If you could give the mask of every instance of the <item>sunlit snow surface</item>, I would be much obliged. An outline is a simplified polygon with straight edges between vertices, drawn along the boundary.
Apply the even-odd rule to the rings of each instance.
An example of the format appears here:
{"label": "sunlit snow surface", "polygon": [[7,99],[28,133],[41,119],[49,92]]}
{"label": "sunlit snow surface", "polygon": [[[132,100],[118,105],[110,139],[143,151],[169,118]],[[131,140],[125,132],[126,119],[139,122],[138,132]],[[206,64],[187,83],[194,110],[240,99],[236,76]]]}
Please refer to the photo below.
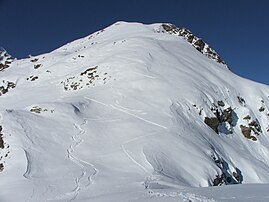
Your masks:
{"label": "sunlit snow surface", "polygon": [[[269,87],[242,78],[234,74],[224,66],[215,62],[199,52],[184,39],[164,32],[159,24],[148,25],[119,22],[107,28],[91,35],[68,44],[50,53],[12,62],[9,68],[0,72],[2,85],[5,89],[8,81],[16,84],[16,88],[10,88],[7,93],[0,96],[1,104],[0,124],[2,128],[4,147],[0,151],[3,170],[0,174],[0,202],[79,201],[200,201],[269,201],[269,149]],[[203,122],[206,117],[213,117],[212,106],[224,110],[230,107],[234,113],[231,126],[224,123],[219,128],[219,135]],[[232,185],[212,187],[215,177],[224,172],[232,177],[234,172],[241,175],[240,182],[244,185]],[[254,134],[258,141],[245,138],[241,131],[240,125],[246,126],[253,119],[260,125],[260,134]],[[221,161],[223,165],[222,170],[216,163],[216,159]],[[225,106],[221,107],[217,106],[218,101],[222,101]]]}

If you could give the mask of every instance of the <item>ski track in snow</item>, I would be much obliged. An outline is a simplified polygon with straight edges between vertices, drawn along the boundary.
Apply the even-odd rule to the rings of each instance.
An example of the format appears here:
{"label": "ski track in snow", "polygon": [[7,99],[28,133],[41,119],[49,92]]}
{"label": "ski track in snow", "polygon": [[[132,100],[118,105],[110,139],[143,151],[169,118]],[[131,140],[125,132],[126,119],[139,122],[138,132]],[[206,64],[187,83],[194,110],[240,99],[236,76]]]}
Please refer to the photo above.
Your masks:
{"label": "ski track in snow", "polygon": [[104,106],[113,108],[113,109],[121,112],[136,118],[150,124],[161,128],[166,130],[169,129],[165,126],[154,122],[143,118],[132,113],[128,112],[128,111],[121,108],[115,106],[111,104],[107,104],[97,100],[87,97],[85,97],[85,98],[90,100],[96,103],[100,104]]}
{"label": "ski track in snow", "polygon": [[144,171],[147,173],[149,173],[146,168],[135,160],[131,155],[130,153],[129,155],[129,153],[125,148],[123,144],[121,144],[122,151],[123,151],[130,160]]}
{"label": "ski track in snow", "polygon": [[[84,97],[96,103],[100,104],[104,106],[113,108],[113,109],[131,116],[150,124],[161,128],[166,130],[168,129],[167,127],[162,125],[145,119],[134,114],[128,111],[136,112],[141,111],[141,110],[130,109],[126,108],[123,107],[118,104],[115,106],[111,104],[107,104],[103,102],[87,97]],[[123,152],[132,162],[145,172],[148,176],[144,182],[144,184],[146,184],[150,183],[152,177],[153,179],[152,173],[147,170],[142,164],[135,160],[134,156],[133,158],[131,152],[128,151],[128,149],[126,149],[126,145],[131,142],[138,140],[138,139],[150,136],[157,135],[155,134],[151,134],[149,135],[141,136],[130,139],[120,145]],[[118,103],[117,100],[116,103]]]}
{"label": "ski track in snow", "polygon": [[83,141],[82,136],[87,132],[81,128],[82,125],[87,124],[87,120],[85,119],[83,123],[79,125],[75,123],[73,127],[79,131],[79,132],[73,136],[72,135],[73,144],[71,144],[67,150],[67,154],[69,159],[81,169],[81,175],[77,177],[76,177],[75,181],[76,183],[76,187],[70,192],[65,194],[68,195],[72,195],[72,197],[71,198],[67,200],[67,202],[74,201],[77,197],[79,195],[80,191],[82,191],[89,187],[89,185],[94,184],[93,177],[98,174],[98,171],[93,164],[92,164],[77,157],[73,154],[75,150]]}
{"label": "ski track in snow", "polygon": [[192,193],[174,192],[165,193],[159,192],[154,192],[151,190],[150,189],[149,193],[152,197],[161,198],[175,198],[183,202],[217,202],[216,200],[212,199]]}
{"label": "ski track in snow", "polygon": [[110,105],[112,108],[116,110],[124,113],[134,117],[143,121],[152,125],[153,125],[157,126],[166,130],[168,129],[166,126],[153,122],[138,116],[127,111],[117,107],[113,105]]}
{"label": "ski track in snow", "polygon": [[24,172],[23,177],[29,180],[33,177],[30,175],[31,171],[31,163],[30,156],[28,151],[30,148],[26,149],[28,150],[25,149],[23,149],[25,154],[27,165],[25,173]]}
{"label": "ski track in snow", "polygon": [[121,146],[122,150],[131,161],[143,170],[146,174],[150,174],[151,176],[151,172],[150,172],[141,164],[135,160],[132,156],[131,152],[129,152],[125,145],[127,145],[129,143],[145,137],[157,135],[155,134],[151,134],[149,135],[141,136],[133,138],[121,144]]}

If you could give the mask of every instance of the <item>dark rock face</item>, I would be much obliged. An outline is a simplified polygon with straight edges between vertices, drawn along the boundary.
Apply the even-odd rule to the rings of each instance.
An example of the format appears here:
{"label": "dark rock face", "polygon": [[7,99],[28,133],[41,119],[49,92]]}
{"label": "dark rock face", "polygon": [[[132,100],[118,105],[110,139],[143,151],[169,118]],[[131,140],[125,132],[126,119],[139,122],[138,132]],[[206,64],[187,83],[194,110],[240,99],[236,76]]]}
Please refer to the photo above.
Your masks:
{"label": "dark rock face", "polygon": [[263,106],[259,108],[259,111],[262,112],[266,109],[264,108]]}
{"label": "dark rock face", "polygon": [[[244,136],[246,138],[249,140],[256,141],[258,140],[258,136],[263,134],[262,128],[258,120],[254,115],[255,114],[250,115],[246,115],[243,117],[238,117],[238,116],[231,106],[227,106],[222,100],[220,100],[213,103],[212,102],[212,107],[210,108],[214,115],[209,116],[204,118],[204,123],[206,124],[218,134],[233,134],[234,130],[235,126],[236,127],[240,128],[241,132]],[[238,101],[243,108],[247,105],[243,97],[237,96]],[[260,112],[264,112],[267,108],[263,106],[259,109]],[[239,127],[238,125],[237,127],[237,123],[240,118],[242,122]],[[264,130],[269,133],[269,124],[268,127]]]}
{"label": "dark rock face", "polygon": [[16,87],[16,84],[14,82],[8,81],[4,81],[3,83],[5,84],[2,86],[0,86],[0,96],[7,93],[10,89],[12,89]]}
{"label": "dark rock face", "polygon": [[261,133],[262,135],[262,130],[260,125],[256,117],[251,117],[249,114],[242,119],[245,121],[245,124],[241,124],[240,127],[242,133],[246,138],[251,140],[253,141],[257,141],[257,135],[258,137]]}
{"label": "dark rock face", "polygon": [[237,96],[238,102],[243,106],[247,105],[246,104],[245,99],[243,97]]}
{"label": "dark rock face", "polygon": [[35,66],[34,64],[34,69],[37,69],[43,65],[40,64],[36,64]]}
{"label": "dark rock face", "polygon": [[2,127],[0,124],[0,148],[3,149],[4,148],[4,144],[2,131]]}
{"label": "dark rock face", "polygon": [[258,134],[258,133],[263,132],[261,130],[261,126],[260,125],[257,121],[253,120],[250,124],[249,122],[249,126],[252,127],[254,132]]}
{"label": "dark rock face", "polygon": [[205,44],[201,39],[199,39],[193,44],[195,45],[197,50],[201,52],[202,52],[203,48],[204,50]]}
{"label": "dark rock face", "polygon": [[174,25],[172,24],[163,24],[162,26],[164,30],[166,30],[168,32],[172,31],[178,28]]}
{"label": "dark rock face", "polygon": [[165,32],[176,35],[181,36],[186,40],[195,48],[200,52],[205,55],[209,58],[221,64],[223,64],[228,68],[227,64],[224,62],[216,52],[215,50],[214,50],[206,43],[201,39],[192,34],[188,29],[184,28],[177,28],[175,25],[171,24],[162,24],[162,28],[163,28]]}
{"label": "dark rock face", "polygon": [[[5,147],[5,143],[3,138],[4,134],[2,132],[3,129],[1,125],[0,126],[0,148],[1,150],[4,149]],[[1,154],[0,159],[0,171],[1,173],[4,169],[3,158],[6,157],[7,157],[8,153],[4,154],[3,155],[2,150],[0,153]]]}
{"label": "dark rock face", "polygon": [[217,117],[213,117],[209,118],[210,117],[205,117],[204,122],[217,133],[219,133],[218,128],[218,127],[220,123]]}
{"label": "dark rock face", "polygon": [[240,125],[241,131],[245,137],[254,141],[257,141],[257,138],[256,137],[251,135],[251,133],[252,129],[249,127],[242,125]]}
{"label": "dark rock face", "polygon": [[212,104],[211,110],[214,114],[216,116],[209,118],[210,117],[205,117],[204,122],[217,133],[229,134],[233,133],[233,127],[235,127],[238,120],[238,117],[231,107],[225,108],[225,104],[224,102],[220,100],[215,103]]}
{"label": "dark rock face", "polygon": [[242,119],[246,120],[250,120],[251,119],[250,115],[248,115]]}
{"label": "dark rock face", "polygon": [[231,126],[233,123],[233,117],[232,119],[233,115],[233,111],[230,106],[229,108],[225,109],[223,113],[223,117],[224,121],[229,123]]}
{"label": "dark rock face", "polygon": [[220,185],[224,184],[224,176],[222,175],[216,175],[216,177],[213,181],[213,186],[222,186]]}
{"label": "dark rock face", "polygon": [[42,108],[35,106],[31,109],[29,110],[32,111],[30,112],[41,113],[42,109]]}
{"label": "dark rock face", "polygon": [[220,107],[224,107],[225,105],[223,101],[221,100],[217,102]]}
{"label": "dark rock face", "polygon": [[214,186],[217,186],[233,184],[241,184],[243,181],[243,177],[241,171],[236,167],[233,168],[233,173],[229,172],[229,167],[227,162],[222,158],[215,153],[211,156],[213,161],[220,170],[221,171],[221,175],[217,174],[212,182],[213,187]]}

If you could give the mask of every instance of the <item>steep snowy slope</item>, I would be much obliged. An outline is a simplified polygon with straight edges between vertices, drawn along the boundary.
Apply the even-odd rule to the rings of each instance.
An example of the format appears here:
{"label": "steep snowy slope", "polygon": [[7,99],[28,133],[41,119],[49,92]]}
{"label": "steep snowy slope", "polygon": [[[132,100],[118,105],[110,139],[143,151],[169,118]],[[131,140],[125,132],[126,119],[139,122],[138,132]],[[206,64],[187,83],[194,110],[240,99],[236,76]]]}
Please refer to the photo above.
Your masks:
{"label": "steep snowy slope", "polygon": [[[118,22],[103,30],[68,44],[50,53],[20,60],[12,60],[7,68],[1,69],[1,92],[0,118],[1,140],[0,145],[1,185],[0,201],[164,201],[180,200],[185,201],[216,201],[211,197],[201,196],[198,190],[186,187],[206,187],[216,185],[250,183],[269,183],[269,90],[267,86],[244,79],[232,73],[214,50],[205,43],[200,51],[195,44],[198,38],[191,41],[181,34],[180,30],[169,24],[158,24],[146,25],[135,23]],[[188,189],[197,195],[188,193]]]}

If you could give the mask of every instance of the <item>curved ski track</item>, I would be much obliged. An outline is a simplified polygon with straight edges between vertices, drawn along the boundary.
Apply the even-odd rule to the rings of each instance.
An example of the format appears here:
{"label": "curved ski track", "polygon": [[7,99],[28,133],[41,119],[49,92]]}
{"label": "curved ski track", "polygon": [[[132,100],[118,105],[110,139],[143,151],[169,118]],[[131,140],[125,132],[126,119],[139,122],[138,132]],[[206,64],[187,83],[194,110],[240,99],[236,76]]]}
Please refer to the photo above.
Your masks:
{"label": "curved ski track", "polygon": [[78,130],[78,134],[77,132],[73,137],[72,135],[73,144],[71,144],[67,150],[67,155],[70,160],[79,167],[81,171],[80,175],[76,177],[75,181],[76,183],[76,187],[70,192],[65,194],[68,195],[72,195],[72,197],[71,198],[67,200],[67,202],[74,201],[82,190],[85,190],[90,185],[94,183],[93,178],[94,176],[98,174],[98,171],[93,164],[90,163],[75,156],[74,153],[75,149],[79,147],[79,145],[83,142],[83,138],[81,137],[87,132],[81,128],[81,126],[87,124],[87,120],[85,118],[83,123],[79,125],[75,123],[74,128]]}

